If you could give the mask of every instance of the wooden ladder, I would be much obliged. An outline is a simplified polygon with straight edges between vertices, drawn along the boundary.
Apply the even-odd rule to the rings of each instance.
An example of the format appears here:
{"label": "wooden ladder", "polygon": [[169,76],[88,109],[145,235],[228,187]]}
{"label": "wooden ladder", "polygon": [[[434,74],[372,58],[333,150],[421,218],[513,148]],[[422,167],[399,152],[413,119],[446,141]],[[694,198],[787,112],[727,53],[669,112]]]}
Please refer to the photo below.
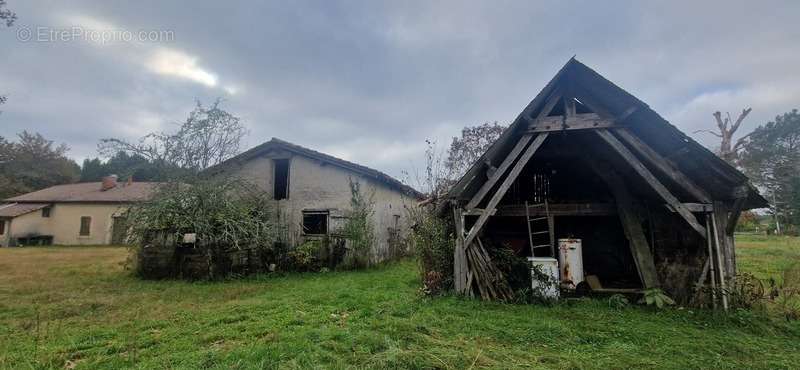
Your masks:
{"label": "wooden ladder", "polygon": [[[534,256],[534,250],[541,248],[549,248],[551,257],[555,258],[553,234],[553,220],[550,214],[547,199],[544,203],[530,204],[526,201],[525,203],[526,219],[528,230],[529,241],[531,249],[531,256]],[[543,207],[545,216],[541,216],[531,217],[531,209],[539,209]],[[544,241],[538,241],[546,234],[548,242],[547,244],[540,244]],[[542,221],[546,221],[547,229],[543,229]],[[534,244],[534,239],[538,239],[537,242],[538,244]]]}

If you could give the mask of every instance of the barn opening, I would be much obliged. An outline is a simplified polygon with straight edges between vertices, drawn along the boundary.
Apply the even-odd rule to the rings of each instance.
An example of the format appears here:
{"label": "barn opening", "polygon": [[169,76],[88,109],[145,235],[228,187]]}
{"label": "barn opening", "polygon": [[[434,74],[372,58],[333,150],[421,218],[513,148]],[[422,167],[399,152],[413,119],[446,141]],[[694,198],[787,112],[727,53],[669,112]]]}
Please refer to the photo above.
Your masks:
{"label": "barn opening", "polygon": [[279,200],[288,199],[289,195],[289,159],[273,159],[274,171],[274,178],[273,176],[274,184],[273,194],[275,200]]}

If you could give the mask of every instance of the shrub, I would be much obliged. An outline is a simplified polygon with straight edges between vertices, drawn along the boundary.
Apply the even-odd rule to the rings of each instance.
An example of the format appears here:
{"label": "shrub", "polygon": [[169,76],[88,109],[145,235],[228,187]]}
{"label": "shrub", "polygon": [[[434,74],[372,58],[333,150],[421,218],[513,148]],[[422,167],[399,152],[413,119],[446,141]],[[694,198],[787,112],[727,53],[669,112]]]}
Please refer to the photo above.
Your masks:
{"label": "shrub", "polygon": [[659,288],[651,288],[645,290],[642,297],[638,303],[653,307],[660,309],[666,306],[675,304],[674,300],[665,294],[663,290]]}
{"label": "shrub", "polygon": [[287,260],[289,264],[288,268],[297,271],[317,271],[321,269],[321,262],[318,257],[322,243],[321,241],[316,240],[306,241],[306,242],[295,248],[287,253]]}
{"label": "shrub", "polygon": [[430,273],[436,273],[440,277],[437,281],[438,287],[425,287],[428,291],[437,292],[451,289],[453,284],[453,257],[455,241],[453,237],[452,228],[446,221],[436,216],[433,209],[423,207],[413,208],[408,209],[410,222],[412,226],[410,236],[414,251],[419,260],[421,272],[421,278],[424,284]]}
{"label": "shrub", "polygon": [[240,180],[233,179],[219,180],[197,179],[190,184],[174,182],[165,184],[159,187],[151,200],[133,206],[125,213],[130,226],[129,238],[135,244],[173,247],[181,242],[184,234],[193,232],[196,236],[193,248],[197,250],[193,254],[206,256],[209,277],[214,277],[215,271],[225,274],[231,262],[227,260],[227,253],[232,250],[253,249],[260,254],[273,248],[277,233],[278,227],[273,220],[274,210],[271,206],[271,199],[255,186]]}

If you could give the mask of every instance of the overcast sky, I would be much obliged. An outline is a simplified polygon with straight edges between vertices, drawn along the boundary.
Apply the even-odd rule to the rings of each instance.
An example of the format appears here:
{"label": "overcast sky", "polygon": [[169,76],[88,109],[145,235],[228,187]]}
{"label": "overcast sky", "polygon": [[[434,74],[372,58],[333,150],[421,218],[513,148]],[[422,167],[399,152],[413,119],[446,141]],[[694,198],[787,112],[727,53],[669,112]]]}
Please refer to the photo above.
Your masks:
{"label": "overcast sky", "polygon": [[713,125],[712,112],[719,110],[735,114],[748,105],[754,109],[741,131],[745,132],[800,104],[800,2],[727,1],[714,4],[697,1],[631,2],[439,1],[358,2],[354,1],[277,2],[271,5],[258,1],[95,1],[7,1],[19,19],[13,27],[0,29],[0,93],[9,96],[0,116],[0,136],[10,137],[26,129],[71,146],[70,155],[78,160],[96,155],[97,140],[106,137],[136,138],[154,130],[170,130],[192,110],[196,98],[207,103],[218,97],[225,99],[224,108],[241,117],[251,131],[245,146],[252,147],[274,136],[402,177],[401,171],[422,167],[426,137],[438,140],[443,147],[464,126],[490,121],[510,122],[572,55],[649,104],[665,118],[706,145],[714,146],[714,137],[690,132]]}

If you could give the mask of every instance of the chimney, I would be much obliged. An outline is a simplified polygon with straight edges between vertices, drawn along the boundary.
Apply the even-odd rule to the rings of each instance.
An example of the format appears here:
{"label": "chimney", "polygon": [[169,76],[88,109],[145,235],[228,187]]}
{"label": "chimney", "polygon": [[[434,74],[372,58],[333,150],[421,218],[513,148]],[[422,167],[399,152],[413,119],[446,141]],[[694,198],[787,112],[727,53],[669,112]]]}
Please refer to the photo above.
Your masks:
{"label": "chimney", "polygon": [[101,191],[105,191],[113,188],[117,186],[117,175],[110,175],[102,178],[101,187]]}

